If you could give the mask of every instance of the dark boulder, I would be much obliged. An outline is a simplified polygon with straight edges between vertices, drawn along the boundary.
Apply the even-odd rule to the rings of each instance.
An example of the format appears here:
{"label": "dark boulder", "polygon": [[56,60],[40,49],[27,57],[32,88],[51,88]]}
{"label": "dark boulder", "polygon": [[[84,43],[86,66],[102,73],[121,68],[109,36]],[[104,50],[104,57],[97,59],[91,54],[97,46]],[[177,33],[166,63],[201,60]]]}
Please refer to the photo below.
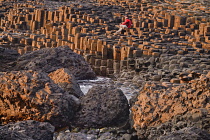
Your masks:
{"label": "dark boulder", "polygon": [[20,54],[15,50],[13,50],[5,48],[0,47],[0,71],[7,71],[16,63],[12,63],[16,61]]}
{"label": "dark boulder", "polygon": [[79,112],[74,116],[76,116],[74,120],[74,125],[78,127],[92,127],[96,128],[114,126],[121,126],[125,124],[128,120],[129,116],[129,107],[128,102],[125,96],[121,90],[112,87],[100,86],[95,86],[90,89],[86,95],[81,98],[81,108]]}
{"label": "dark boulder", "polygon": [[51,48],[46,48],[31,52],[23,55],[18,58],[16,66],[12,69],[17,71],[20,70],[29,70],[40,71],[44,72],[49,73],[61,68],[65,68],[69,69],[71,73],[75,76],[76,79],[93,79],[97,77],[90,66],[81,55],[75,53],[67,46],[59,46],[61,47]]}

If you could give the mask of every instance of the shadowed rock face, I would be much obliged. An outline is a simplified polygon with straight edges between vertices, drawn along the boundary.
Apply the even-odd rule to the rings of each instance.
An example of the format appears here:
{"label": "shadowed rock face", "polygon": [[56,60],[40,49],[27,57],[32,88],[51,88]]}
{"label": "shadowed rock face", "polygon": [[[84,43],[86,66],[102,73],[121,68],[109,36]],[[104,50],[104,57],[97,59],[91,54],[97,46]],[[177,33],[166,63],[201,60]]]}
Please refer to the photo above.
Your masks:
{"label": "shadowed rock face", "polygon": [[116,89],[111,87],[95,86],[95,87],[91,88],[86,95],[81,98],[81,108],[79,112],[75,115],[74,125],[76,126],[83,127],[95,127],[99,128],[101,127],[118,126],[122,126],[126,122],[128,121],[129,113],[129,107],[128,102],[125,96],[121,90],[120,89]]}
{"label": "shadowed rock face", "polygon": [[29,140],[52,140],[53,138],[54,127],[49,123],[47,122],[39,122],[31,120],[26,120],[28,121],[23,121],[12,124],[13,123],[8,124],[4,126],[0,126],[0,139],[3,140],[24,140],[22,139]]}
{"label": "shadowed rock face", "polygon": [[92,70],[90,66],[84,59],[82,56],[75,53],[67,46],[60,46],[62,47],[52,48],[47,48],[25,54],[18,58],[17,63],[13,70],[27,70],[42,71],[48,73],[52,72],[60,68],[66,68],[74,75],[76,79],[92,79],[97,78],[95,74]]}
{"label": "shadowed rock face", "polygon": [[201,75],[199,79],[194,80],[187,84],[169,88],[170,89],[166,89],[166,87],[154,84],[149,84],[147,83],[141,91],[138,97],[138,101],[136,101],[132,108],[133,118],[134,122],[134,126],[140,136],[143,137],[152,138],[158,135],[162,135],[169,132],[181,129],[185,127],[191,126],[200,128],[206,130],[210,132],[209,121],[210,107],[209,103],[210,99],[209,100],[210,90],[210,73],[206,75]]}
{"label": "shadowed rock face", "polygon": [[49,122],[57,128],[67,126],[71,119],[73,118],[74,112],[76,110],[75,106],[79,106],[75,96],[71,95],[66,92],[51,80],[46,73],[40,72],[35,72],[31,70],[26,71],[22,71],[2,72],[0,74],[0,109],[1,123],[5,124],[11,122],[26,120],[30,119],[40,121],[45,121]]}
{"label": "shadowed rock face", "polygon": [[8,64],[13,62],[16,61],[19,56],[19,53],[17,51],[13,50],[7,49],[0,47],[0,71],[6,71],[12,67],[12,65]]}

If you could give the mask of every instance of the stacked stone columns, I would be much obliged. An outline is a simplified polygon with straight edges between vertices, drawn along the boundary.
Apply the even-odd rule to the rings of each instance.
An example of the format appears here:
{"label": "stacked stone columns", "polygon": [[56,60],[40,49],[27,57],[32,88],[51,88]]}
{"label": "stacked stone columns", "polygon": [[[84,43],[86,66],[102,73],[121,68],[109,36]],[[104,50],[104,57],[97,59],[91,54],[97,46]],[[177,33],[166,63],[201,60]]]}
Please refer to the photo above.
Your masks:
{"label": "stacked stone columns", "polygon": [[[167,1],[163,4],[163,0],[155,4],[149,1],[145,3],[139,0],[122,0],[118,1],[112,0],[96,0],[95,3],[89,3],[85,1],[88,4],[76,4],[73,1],[57,7],[58,3],[50,7],[41,2],[29,1],[25,3],[15,3],[12,8],[8,6],[1,6],[2,10],[7,12],[4,13],[5,17],[0,18],[0,24],[2,31],[10,33],[7,41],[2,39],[0,43],[6,46],[11,43],[15,43],[15,45],[21,54],[30,51],[47,47],[56,47],[62,45],[68,45],[73,51],[86,57],[88,62],[92,64],[96,71],[101,75],[109,75],[123,69],[127,69],[132,65],[131,61],[140,57],[145,57],[149,56],[156,57],[160,57],[162,53],[169,52],[173,54],[179,54],[207,52],[206,49],[210,49],[210,21],[208,21],[208,8],[195,3],[190,4],[188,8],[184,2],[178,2],[173,5],[172,1]],[[129,14],[133,23],[133,27],[125,32],[125,33],[118,36],[113,36],[113,34],[118,28],[114,27],[120,23],[123,19],[123,14]],[[203,9],[202,16],[190,9],[196,10]],[[176,48],[170,47],[176,45]]]}

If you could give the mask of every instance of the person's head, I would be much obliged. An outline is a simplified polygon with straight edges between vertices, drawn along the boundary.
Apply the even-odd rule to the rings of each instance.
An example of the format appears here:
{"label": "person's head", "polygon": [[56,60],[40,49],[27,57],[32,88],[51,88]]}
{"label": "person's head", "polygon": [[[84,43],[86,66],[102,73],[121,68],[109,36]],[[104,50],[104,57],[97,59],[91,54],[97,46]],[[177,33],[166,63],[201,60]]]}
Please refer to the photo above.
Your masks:
{"label": "person's head", "polygon": [[127,19],[130,17],[127,15],[124,16],[126,20]]}

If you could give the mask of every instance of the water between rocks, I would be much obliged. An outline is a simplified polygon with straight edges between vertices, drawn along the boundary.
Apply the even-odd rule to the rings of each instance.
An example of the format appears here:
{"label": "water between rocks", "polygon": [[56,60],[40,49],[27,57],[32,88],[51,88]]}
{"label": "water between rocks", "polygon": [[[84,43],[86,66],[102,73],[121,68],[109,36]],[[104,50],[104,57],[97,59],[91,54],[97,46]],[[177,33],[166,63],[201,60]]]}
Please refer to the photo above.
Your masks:
{"label": "water between rocks", "polygon": [[125,82],[120,83],[119,81],[115,81],[110,78],[104,77],[97,77],[97,79],[95,80],[78,80],[78,82],[83,93],[86,94],[90,88],[91,89],[93,86],[97,85],[106,86],[104,85],[108,86],[111,85],[122,90],[124,94],[128,100],[133,96],[134,92],[138,92],[140,90],[137,88],[133,88],[132,84],[128,82],[127,83]]}

